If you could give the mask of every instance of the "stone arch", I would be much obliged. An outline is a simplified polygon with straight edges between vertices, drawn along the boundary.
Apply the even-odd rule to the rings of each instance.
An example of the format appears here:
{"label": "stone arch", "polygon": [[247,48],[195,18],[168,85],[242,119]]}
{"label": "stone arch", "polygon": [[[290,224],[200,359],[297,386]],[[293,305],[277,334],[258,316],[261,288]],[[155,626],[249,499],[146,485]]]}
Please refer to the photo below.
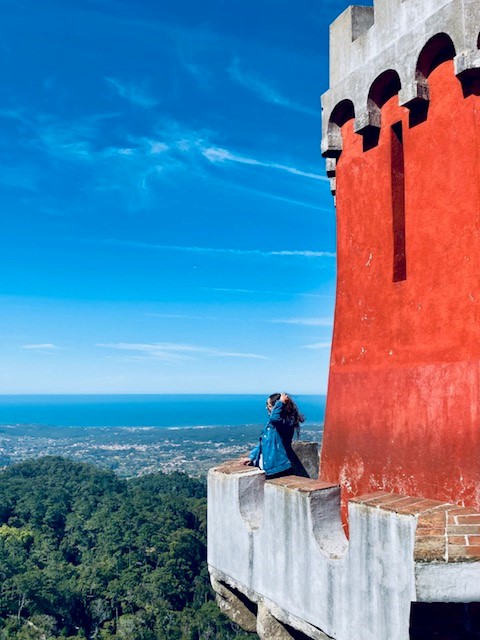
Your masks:
{"label": "stone arch", "polygon": [[347,122],[355,118],[355,109],[352,101],[348,99],[343,99],[332,110],[328,121],[327,130],[327,138],[325,147],[322,151],[324,156],[329,157],[334,157],[338,158],[343,148],[343,144],[341,131],[341,127]]}
{"label": "stone arch", "polygon": [[401,82],[399,74],[394,69],[387,69],[374,79],[370,87],[368,94],[366,111],[360,114],[355,123],[355,131],[363,136],[363,146],[365,151],[375,147],[378,143],[381,124],[381,109],[386,102],[401,90]]}
{"label": "stone arch", "polygon": [[368,93],[368,107],[374,109],[381,109],[386,102],[400,91],[401,87],[401,82],[398,74],[394,69],[389,69],[380,74],[373,82]]}
{"label": "stone arch", "polygon": [[464,96],[465,98],[472,94],[480,97],[480,32],[475,41],[476,48],[469,51],[463,51],[455,58],[455,72],[461,83]]}
{"label": "stone arch", "polygon": [[453,41],[448,34],[441,32],[431,37],[422,48],[417,58],[415,70],[415,79],[407,89],[406,93],[402,98],[401,103],[410,109],[409,122],[409,126],[412,127],[426,120],[428,114],[430,99],[430,95],[428,83],[428,79],[433,70],[447,60],[454,60],[456,56],[456,49]]}
{"label": "stone arch", "polygon": [[417,81],[421,79],[427,80],[431,72],[437,67],[444,62],[455,58],[456,53],[454,44],[450,36],[445,33],[438,33],[427,41],[420,53],[417,59],[416,73]]}

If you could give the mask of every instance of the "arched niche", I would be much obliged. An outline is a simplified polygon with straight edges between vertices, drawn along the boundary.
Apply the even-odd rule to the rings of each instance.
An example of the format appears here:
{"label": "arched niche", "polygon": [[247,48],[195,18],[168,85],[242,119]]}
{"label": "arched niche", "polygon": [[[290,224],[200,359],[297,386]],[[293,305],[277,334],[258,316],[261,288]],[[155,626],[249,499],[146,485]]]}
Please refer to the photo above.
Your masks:
{"label": "arched niche", "polygon": [[456,55],[454,43],[448,34],[442,32],[437,34],[430,38],[420,51],[417,61],[415,72],[415,94],[416,98],[406,105],[410,110],[409,122],[410,128],[426,120],[428,113],[430,98],[430,94],[428,84],[428,79],[433,70],[448,60],[453,60]]}
{"label": "arched niche", "polygon": [[472,51],[465,67],[457,76],[461,83],[464,96],[465,97],[472,95],[480,96],[480,54],[478,50],[480,49],[480,33],[479,33],[476,40],[477,51]]}
{"label": "arched niche", "polygon": [[373,82],[370,87],[368,94],[366,111],[359,115],[355,124],[355,131],[363,136],[363,148],[366,151],[374,147],[378,144],[381,124],[381,110],[383,106],[389,99],[398,94],[401,88],[401,81],[398,73],[392,69],[388,69],[380,74]]}
{"label": "arched niche", "polygon": [[390,69],[385,71],[375,79],[370,88],[368,96],[368,108],[376,109],[380,110],[386,102],[400,91],[401,87],[401,83],[399,75],[395,70]]}
{"label": "arched niche", "polygon": [[343,148],[343,143],[341,129],[346,122],[355,118],[355,109],[352,101],[348,99],[344,99],[337,104],[332,111],[329,118],[327,130],[327,144],[323,152],[324,157],[333,157],[338,158]]}
{"label": "arched niche", "polygon": [[456,54],[454,43],[450,37],[445,33],[439,33],[429,39],[422,49],[417,59],[416,74],[417,80],[422,79],[427,80],[432,71],[445,61],[449,60],[453,60]]}

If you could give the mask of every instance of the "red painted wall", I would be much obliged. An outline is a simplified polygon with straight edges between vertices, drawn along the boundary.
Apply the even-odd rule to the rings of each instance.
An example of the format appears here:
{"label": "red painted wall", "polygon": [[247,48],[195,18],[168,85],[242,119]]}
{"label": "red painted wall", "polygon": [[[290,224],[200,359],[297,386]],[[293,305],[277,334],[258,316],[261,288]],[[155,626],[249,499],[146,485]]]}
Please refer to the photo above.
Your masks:
{"label": "red painted wall", "polygon": [[[407,109],[399,107],[396,95],[382,107],[382,126],[378,146],[363,152],[362,137],[353,133],[353,120],[343,125],[343,150],[337,165],[338,278],[333,342],[321,467],[321,479],[341,483],[344,506],[349,497],[379,489],[480,506],[480,96],[464,97],[450,60],[437,67],[429,76],[430,102],[427,120],[409,129]],[[405,176],[406,281],[393,282],[393,232],[391,166],[391,125],[402,120]]]}

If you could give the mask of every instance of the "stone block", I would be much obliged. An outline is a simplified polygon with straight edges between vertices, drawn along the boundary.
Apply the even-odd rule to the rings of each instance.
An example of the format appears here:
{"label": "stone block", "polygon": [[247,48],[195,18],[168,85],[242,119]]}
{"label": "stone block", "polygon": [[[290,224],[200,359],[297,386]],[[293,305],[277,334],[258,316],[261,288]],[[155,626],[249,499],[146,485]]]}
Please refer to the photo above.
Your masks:
{"label": "stone block", "polygon": [[318,443],[314,442],[300,441],[294,441],[292,444],[292,448],[296,458],[294,461],[293,472],[295,475],[312,478],[318,478],[319,472],[319,452]]}
{"label": "stone block", "polygon": [[235,592],[225,584],[220,582],[214,576],[210,576],[211,583],[216,595],[216,601],[221,611],[244,630],[248,632],[255,632],[257,627],[257,622],[255,610],[257,606],[251,602],[249,607],[246,603],[247,599],[244,597],[240,597],[240,594]]}
{"label": "stone block", "polygon": [[293,635],[289,633],[283,624],[278,621],[269,611],[267,607],[261,602],[258,604],[257,625],[256,630],[260,640],[295,640]]}

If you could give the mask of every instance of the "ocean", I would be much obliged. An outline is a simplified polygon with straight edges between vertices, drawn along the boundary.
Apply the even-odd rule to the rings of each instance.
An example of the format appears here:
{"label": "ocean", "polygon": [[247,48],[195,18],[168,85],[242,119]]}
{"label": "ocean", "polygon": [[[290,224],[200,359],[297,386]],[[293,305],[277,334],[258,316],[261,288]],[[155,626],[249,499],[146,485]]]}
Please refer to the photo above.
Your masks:
{"label": "ocean", "polygon": [[[111,469],[123,477],[133,477],[147,473],[179,471],[198,477],[204,476],[211,467],[246,454],[255,444],[267,416],[264,395],[2,395],[0,399],[0,467],[47,455],[57,455]],[[301,430],[301,439],[321,442],[325,409],[325,396],[299,396],[294,398],[307,419]]]}
{"label": "ocean", "polygon": [[[65,427],[109,427],[128,426],[179,427],[240,425],[264,422],[266,418],[265,403],[266,397],[262,395],[0,395],[0,424],[29,424]],[[301,410],[306,416],[309,423],[323,423],[325,409],[325,396],[300,395],[295,398]]]}

